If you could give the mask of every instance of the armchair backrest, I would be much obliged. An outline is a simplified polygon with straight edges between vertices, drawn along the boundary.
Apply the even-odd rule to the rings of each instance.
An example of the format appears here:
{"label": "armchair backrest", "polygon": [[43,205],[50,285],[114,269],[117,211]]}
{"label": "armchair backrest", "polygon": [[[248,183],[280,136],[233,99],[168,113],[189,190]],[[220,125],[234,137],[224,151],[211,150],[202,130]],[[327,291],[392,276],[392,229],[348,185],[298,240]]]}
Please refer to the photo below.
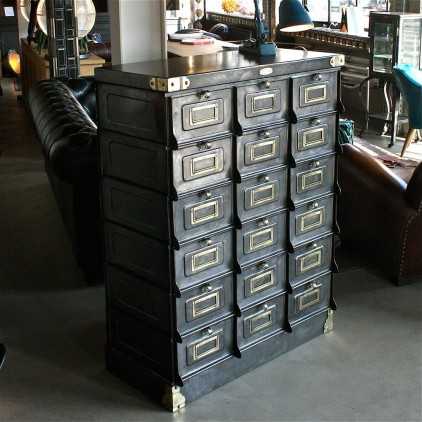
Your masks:
{"label": "armchair backrest", "polygon": [[409,122],[411,128],[416,129],[422,128],[422,111],[421,107],[422,101],[422,72],[409,65],[403,64],[405,65],[399,65],[394,68],[394,75],[397,86],[408,104]]}

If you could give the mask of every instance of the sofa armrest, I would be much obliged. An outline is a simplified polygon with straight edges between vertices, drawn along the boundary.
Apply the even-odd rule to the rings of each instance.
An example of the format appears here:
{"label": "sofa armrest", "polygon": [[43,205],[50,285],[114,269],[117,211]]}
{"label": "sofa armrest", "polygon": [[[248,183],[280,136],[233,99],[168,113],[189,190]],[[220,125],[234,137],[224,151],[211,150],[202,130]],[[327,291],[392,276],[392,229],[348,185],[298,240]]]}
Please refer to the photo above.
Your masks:
{"label": "sofa armrest", "polygon": [[422,210],[422,162],[416,168],[407,186],[405,194],[406,199],[411,206],[420,213]]}
{"label": "sofa armrest", "polygon": [[339,221],[342,232],[342,238],[345,244],[363,253],[370,261],[375,262],[393,277],[397,277],[402,256],[402,249],[407,226],[418,213],[405,198],[407,184],[384,165],[364,151],[352,145],[344,145],[344,154],[339,156],[339,180],[342,191],[339,202]]}
{"label": "sofa armrest", "polygon": [[[377,195],[378,194],[382,197],[399,199],[398,198],[404,199],[407,187],[406,182],[400,178],[379,161],[374,158],[368,153],[353,145],[346,143],[343,147],[343,153],[339,158],[341,165],[341,170],[348,173],[357,180],[360,180],[368,186],[368,190]],[[342,187],[347,189],[347,186]]]}

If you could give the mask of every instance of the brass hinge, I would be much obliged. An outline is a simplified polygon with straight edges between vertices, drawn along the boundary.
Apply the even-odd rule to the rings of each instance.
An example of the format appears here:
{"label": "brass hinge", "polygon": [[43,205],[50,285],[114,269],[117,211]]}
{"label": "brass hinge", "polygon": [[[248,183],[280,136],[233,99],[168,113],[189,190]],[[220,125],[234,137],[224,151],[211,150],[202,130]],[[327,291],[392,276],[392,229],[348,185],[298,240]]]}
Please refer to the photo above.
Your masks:
{"label": "brass hinge", "polygon": [[334,56],[330,59],[330,65],[333,67],[340,67],[345,65],[345,57],[343,54],[339,54]]}
{"label": "brass hinge", "polygon": [[190,85],[190,80],[186,77],[177,77],[175,78],[164,79],[162,78],[151,78],[149,85],[151,89],[155,91],[166,92],[175,92],[188,89]]}
{"label": "brass hinge", "polygon": [[186,404],[186,400],[184,396],[180,391],[180,387],[176,386],[167,386],[164,394],[162,399],[162,403],[164,407],[173,413],[185,408]]}
{"label": "brass hinge", "polygon": [[329,309],[327,313],[327,318],[324,325],[324,334],[326,334],[334,330],[334,311],[331,309]]}

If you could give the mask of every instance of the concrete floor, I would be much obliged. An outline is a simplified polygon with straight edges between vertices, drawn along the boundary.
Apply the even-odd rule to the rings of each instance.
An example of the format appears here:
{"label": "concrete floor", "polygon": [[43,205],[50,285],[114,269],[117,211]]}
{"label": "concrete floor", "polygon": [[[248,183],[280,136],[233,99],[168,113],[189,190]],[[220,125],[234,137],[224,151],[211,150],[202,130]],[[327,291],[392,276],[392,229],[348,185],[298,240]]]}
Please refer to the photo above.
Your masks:
{"label": "concrete floor", "polygon": [[[7,362],[0,374],[0,422],[116,422],[177,421],[422,421],[422,283],[397,288],[389,282],[364,269],[350,257],[344,255],[340,260],[342,272],[335,277],[335,295],[339,308],[335,317],[335,331],[301,347],[228,384],[191,404],[179,414],[173,415],[164,411],[137,391],[105,371],[103,349],[105,340],[104,291],[103,286],[87,287],[73,259],[68,241],[44,171],[39,147],[29,138],[26,142],[4,137],[5,113],[10,113],[10,108],[0,96],[0,287],[0,339],[8,348]],[[14,118],[22,129],[28,126],[22,109],[16,106]]]}

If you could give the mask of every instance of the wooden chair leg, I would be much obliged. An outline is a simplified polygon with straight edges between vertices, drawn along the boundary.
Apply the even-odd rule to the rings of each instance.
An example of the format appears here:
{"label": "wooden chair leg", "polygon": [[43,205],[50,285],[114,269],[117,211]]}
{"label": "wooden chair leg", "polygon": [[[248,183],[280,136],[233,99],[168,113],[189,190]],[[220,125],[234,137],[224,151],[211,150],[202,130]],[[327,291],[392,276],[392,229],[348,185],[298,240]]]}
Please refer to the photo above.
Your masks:
{"label": "wooden chair leg", "polygon": [[412,141],[414,137],[417,130],[415,129],[410,128],[407,134],[405,142],[401,153],[401,157],[403,157],[405,153],[406,150]]}

